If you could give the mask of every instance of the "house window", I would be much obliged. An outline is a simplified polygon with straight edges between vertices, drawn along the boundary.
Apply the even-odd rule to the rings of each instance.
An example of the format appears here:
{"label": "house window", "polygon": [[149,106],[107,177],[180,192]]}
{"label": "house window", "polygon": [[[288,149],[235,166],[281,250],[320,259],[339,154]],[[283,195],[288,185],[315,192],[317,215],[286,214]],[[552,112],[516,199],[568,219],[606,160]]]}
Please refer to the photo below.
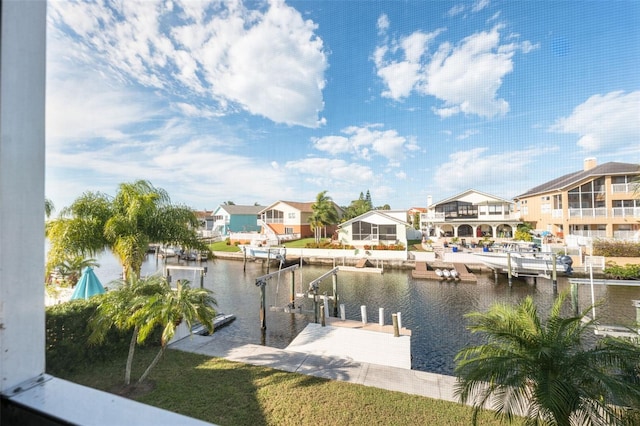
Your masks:
{"label": "house window", "polygon": [[379,231],[379,240],[389,241],[393,241],[397,240],[396,226],[394,225],[379,225],[378,228],[379,228],[378,233]]}
{"label": "house window", "polygon": [[[353,237],[352,237],[354,241],[365,241],[374,239],[373,231],[374,226],[370,223],[361,221],[357,221],[352,224],[352,233]],[[377,234],[377,232],[377,226],[375,230]],[[377,236],[376,234],[375,238],[377,241]]]}
{"label": "house window", "polygon": [[288,215],[288,219],[295,219],[296,217],[296,213],[294,212],[289,212]]}
{"label": "house window", "polygon": [[284,229],[284,233],[289,235],[294,234],[294,229],[290,227],[285,227]]}
{"label": "house window", "polygon": [[489,205],[488,208],[489,215],[501,215],[502,213],[502,206],[500,205]]}
{"label": "house window", "polygon": [[562,196],[560,195],[554,195],[553,198],[553,208],[557,210],[563,209],[562,208]]}

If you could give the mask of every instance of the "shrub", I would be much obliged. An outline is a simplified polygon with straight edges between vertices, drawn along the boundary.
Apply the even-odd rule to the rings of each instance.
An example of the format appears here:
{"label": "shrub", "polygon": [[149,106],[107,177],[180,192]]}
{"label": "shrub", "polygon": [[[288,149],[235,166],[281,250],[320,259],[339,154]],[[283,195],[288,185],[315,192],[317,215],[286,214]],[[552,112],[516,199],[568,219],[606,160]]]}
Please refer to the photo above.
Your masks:
{"label": "shrub", "polygon": [[640,257],[640,243],[621,241],[599,240],[593,241],[593,255],[609,257]]}
{"label": "shrub", "polygon": [[87,326],[89,320],[96,310],[99,298],[94,298],[87,300],[76,300],[52,306],[46,308],[46,360],[47,372],[54,374],[73,371],[77,368],[83,367],[95,361],[102,361],[127,353],[130,334],[126,335],[114,330],[109,333],[104,345],[88,345],[88,338],[91,331]]}
{"label": "shrub", "polygon": [[640,265],[632,264],[628,264],[624,266],[621,266],[610,263],[608,263],[603,271],[607,276],[616,279],[640,279]]}

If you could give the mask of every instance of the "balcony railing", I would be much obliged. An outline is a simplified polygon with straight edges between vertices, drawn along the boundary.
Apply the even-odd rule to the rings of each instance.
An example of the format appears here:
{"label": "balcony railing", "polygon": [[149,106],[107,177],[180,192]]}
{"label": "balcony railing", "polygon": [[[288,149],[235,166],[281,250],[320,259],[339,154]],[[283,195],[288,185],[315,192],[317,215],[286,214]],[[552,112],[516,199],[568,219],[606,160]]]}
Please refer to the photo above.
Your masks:
{"label": "balcony railing", "polygon": [[607,217],[607,208],[579,208],[577,209],[569,209],[568,212],[570,218],[580,218],[601,217]]}
{"label": "balcony railing", "polygon": [[552,210],[552,217],[555,218],[562,218],[563,216],[563,210],[561,209],[556,209]]}
{"label": "balcony railing", "polygon": [[640,207],[633,207],[625,208],[619,207],[621,208],[613,208],[612,211],[612,216],[615,217],[627,217],[640,218]]}
{"label": "balcony railing", "polygon": [[640,233],[639,231],[627,230],[620,230],[618,231],[614,231],[613,235],[615,239],[631,241],[638,241],[639,235],[640,237]]}
{"label": "balcony railing", "polygon": [[582,237],[601,238],[605,238],[606,236],[606,231],[602,230],[574,230],[570,232],[570,235],[580,236]]}
{"label": "balcony railing", "polygon": [[612,184],[612,192],[615,193],[632,193],[636,192],[640,190],[640,184],[636,183],[624,183],[622,184]]}

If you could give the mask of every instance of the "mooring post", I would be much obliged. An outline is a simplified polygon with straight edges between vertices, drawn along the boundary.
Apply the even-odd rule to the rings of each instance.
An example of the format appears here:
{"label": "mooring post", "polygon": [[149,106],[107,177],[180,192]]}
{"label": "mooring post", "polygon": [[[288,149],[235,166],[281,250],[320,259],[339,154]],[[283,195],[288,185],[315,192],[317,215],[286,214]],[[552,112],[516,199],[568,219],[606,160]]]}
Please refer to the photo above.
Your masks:
{"label": "mooring post", "polygon": [[295,307],[295,269],[291,271],[290,292],[290,306],[293,310]]}
{"label": "mooring post", "polygon": [[336,273],[332,276],[333,298],[333,316],[337,318],[337,312],[339,304],[338,287],[338,280],[337,273]]}
{"label": "mooring post", "polygon": [[323,303],[324,305],[323,310],[325,317],[329,317],[329,298],[327,294],[325,294],[327,293],[323,294]]}
{"label": "mooring post", "polygon": [[632,300],[632,303],[633,305],[636,309],[636,325],[638,328],[639,333],[640,331],[640,300]]}
{"label": "mooring post", "polygon": [[270,253],[271,255],[271,250],[268,246],[267,248],[267,274],[271,273],[270,272],[270,259],[271,261]]}
{"label": "mooring post", "polygon": [[266,329],[266,292],[265,288],[266,286],[266,282],[260,282],[261,297],[260,302],[260,317],[261,329],[264,330]]}
{"label": "mooring post", "polygon": [[200,271],[200,288],[204,288],[204,273],[205,275],[204,269]]}
{"label": "mooring post", "polygon": [[401,312],[397,312],[397,316],[399,329],[403,328],[402,327],[402,317]]}
{"label": "mooring post", "polygon": [[361,312],[362,322],[365,326],[367,323],[367,309],[366,305],[361,305]]}
{"label": "mooring post", "polygon": [[246,271],[246,264],[247,260],[246,251],[246,247],[243,246],[242,248],[243,254],[243,271],[247,272]]}
{"label": "mooring post", "polygon": [[384,326],[384,308],[379,308],[379,324],[380,326]]}
{"label": "mooring post", "polygon": [[552,278],[553,290],[553,294],[556,295],[558,290],[557,273],[557,257],[554,253],[552,256]]}
{"label": "mooring post", "polygon": [[344,304],[340,304],[340,316],[342,321],[345,321],[346,319],[346,313],[345,306]]}
{"label": "mooring post", "polygon": [[578,288],[578,284],[576,283],[572,283],[570,289],[572,305],[575,316],[579,315],[579,303]]}
{"label": "mooring post", "polygon": [[509,251],[507,254],[507,266],[508,280],[508,284],[510,288],[512,285],[512,277],[511,258],[511,254]]}
{"label": "mooring post", "polygon": [[396,313],[392,314],[392,321],[394,333],[394,337],[398,337],[400,336],[399,329],[398,317]]}
{"label": "mooring post", "polygon": [[[324,327],[326,326],[326,316],[325,311],[329,310],[325,303],[325,305],[321,308],[320,315],[321,313],[321,326]],[[325,302],[326,304],[326,299]]]}

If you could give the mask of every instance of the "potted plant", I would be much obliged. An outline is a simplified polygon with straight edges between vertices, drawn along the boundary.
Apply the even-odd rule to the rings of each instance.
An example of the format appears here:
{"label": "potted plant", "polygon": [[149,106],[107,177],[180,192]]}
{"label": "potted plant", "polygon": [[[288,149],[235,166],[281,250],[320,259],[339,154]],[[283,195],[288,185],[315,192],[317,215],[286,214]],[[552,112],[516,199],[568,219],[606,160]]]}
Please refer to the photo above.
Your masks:
{"label": "potted plant", "polygon": [[458,245],[460,240],[459,237],[452,237],[451,240],[452,248],[452,252],[457,252],[458,250]]}

